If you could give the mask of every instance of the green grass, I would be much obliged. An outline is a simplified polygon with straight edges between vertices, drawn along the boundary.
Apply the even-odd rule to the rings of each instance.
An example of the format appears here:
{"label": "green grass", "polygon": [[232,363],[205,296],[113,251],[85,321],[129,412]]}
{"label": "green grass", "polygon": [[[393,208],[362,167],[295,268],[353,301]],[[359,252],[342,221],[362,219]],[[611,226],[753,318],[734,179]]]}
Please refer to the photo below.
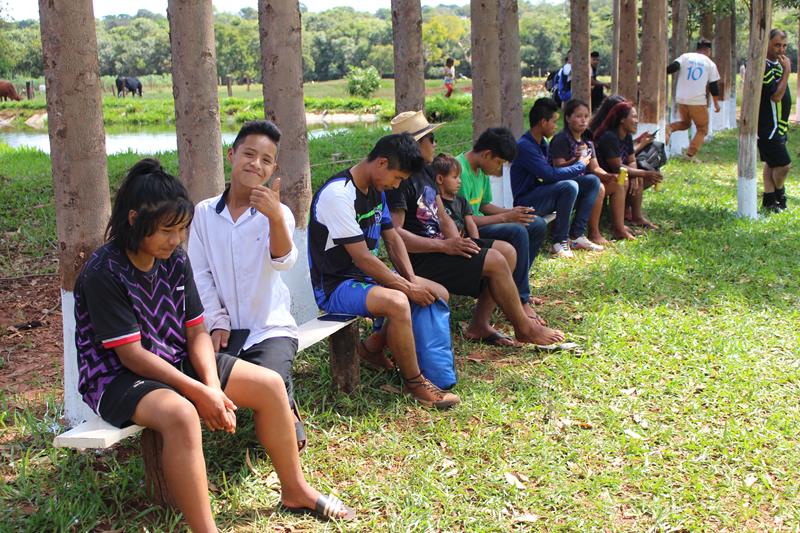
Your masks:
{"label": "green grass", "polygon": [[[302,464],[313,485],[336,492],[360,512],[353,531],[651,530],[796,530],[800,525],[800,412],[796,406],[800,385],[800,268],[798,172],[792,171],[788,184],[791,210],[756,221],[736,219],[736,137],[726,131],[703,148],[704,165],[670,160],[661,192],[647,194],[645,209],[663,229],[596,255],[579,254],[574,261],[539,258],[533,272],[534,293],[547,298],[542,314],[583,346],[583,354],[556,353],[546,356],[523,349],[491,349],[464,342],[457,324],[468,319],[473,302],[463,298],[454,299],[453,319],[462,405],[449,413],[430,412],[380,387],[400,381],[364,370],[362,390],[351,396],[333,394],[324,345],[301,353],[296,363],[296,396],[306,414],[310,441]],[[144,495],[135,440],[100,453],[51,449],[60,407],[55,401],[24,406],[0,391],[0,499],[1,531],[81,530],[174,531],[182,528],[176,514],[151,507]],[[339,527],[272,513],[278,497],[270,478],[271,464],[253,442],[252,423],[244,421],[237,436],[207,435],[205,447],[216,517],[225,530],[259,531],[289,528],[335,530]],[[47,158],[24,152],[10,172],[8,155],[0,152],[0,168],[9,176],[0,191],[15,186],[16,218],[31,217],[48,172]],[[370,135],[367,130],[333,139],[324,149],[312,141],[312,157],[317,163],[335,151],[348,156],[363,154]],[[436,132],[442,146],[470,139],[466,118]],[[113,181],[135,157],[116,156],[108,159]],[[793,157],[800,147],[800,129],[793,127],[790,136]],[[254,472],[244,463],[247,448],[254,459]],[[161,157],[174,169],[175,156]]]}

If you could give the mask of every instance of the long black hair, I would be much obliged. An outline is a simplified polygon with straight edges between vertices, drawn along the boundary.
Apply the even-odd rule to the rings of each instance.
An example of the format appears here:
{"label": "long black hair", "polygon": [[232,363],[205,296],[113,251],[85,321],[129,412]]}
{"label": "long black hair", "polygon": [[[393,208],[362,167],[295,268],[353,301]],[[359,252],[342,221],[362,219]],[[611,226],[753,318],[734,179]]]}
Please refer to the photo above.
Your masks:
{"label": "long black hair", "polygon": [[[157,159],[145,158],[133,165],[128,172],[117,193],[109,222],[106,229],[106,239],[117,243],[120,247],[136,252],[143,238],[154,234],[159,225],[171,227],[183,222],[190,223],[194,213],[194,207],[184,186],[178,179],[165,171]],[[136,214],[133,223],[129,223],[129,213],[132,209]]]}

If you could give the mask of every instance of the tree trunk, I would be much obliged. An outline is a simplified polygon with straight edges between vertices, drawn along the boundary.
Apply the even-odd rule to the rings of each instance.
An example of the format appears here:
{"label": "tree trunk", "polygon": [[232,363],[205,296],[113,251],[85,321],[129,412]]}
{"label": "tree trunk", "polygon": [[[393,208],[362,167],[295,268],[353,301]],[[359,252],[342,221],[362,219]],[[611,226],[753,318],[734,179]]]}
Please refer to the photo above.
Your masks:
{"label": "tree trunk", "polygon": [[[688,17],[688,0],[672,0],[672,26],[671,49],[671,58],[676,59],[688,50],[688,27],[687,23]],[[677,76],[673,76],[671,86],[671,94],[674,96],[678,79]],[[673,101],[672,111],[674,115],[677,109]]]}
{"label": "tree trunk", "polygon": [[571,17],[570,15],[571,37],[572,67],[572,97],[591,104],[591,70],[589,60],[589,0],[570,0]]}
{"label": "tree trunk", "polygon": [[422,17],[420,0],[391,0],[394,62],[395,70],[395,103],[396,113],[424,110],[425,96],[424,64],[422,50]]}
{"label": "tree trunk", "polygon": [[743,217],[757,218],[757,178],[756,143],[758,115],[762,86],[762,74],[765,66],[768,37],[772,21],[772,0],[751,0],[749,49],[744,84],[739,133],[738,180],[738,214]]}
{"label": "tree trunk", "polygon": [[310,167],[303,92],[303,81],[300,10],[297,0],[260,0],[258,5],[263,79],[269,79],[270,83],[262,85],[266,118],[274,122],[283,131],[278,156],[278,170],[276,175],[281,178],[281,201],[291,208],[298,229],[306,228],[310,204],[311,192]]}
{"label": "tree trunk", "polygon": [[797,74],[796,79],[797,80],[796,87],[795,97],[796,115],[796,121],[800,123],[800,11],[798,11],[798,34],[797,32],[798,39],[796,47],[797,49],[797,55],[796,70]]}
{"label": "tree trunk", "polygon": [[102,106],[102,92],[92,0],[56,2],[40,0],[39,7],[48,117],[48,126],[58,242],[64,339],[65,373],[64,383],[65,417],[71,425],[79,424],[91,412],[77,393],[78,378],[77,357],[74,341],[74,284],[82,266],[94,250],[104,242],[104,230],[110,216],[110,206]]}
{"label": "tree trunk", "polygon": [[700,31],[700,37],[707,39],[712,40],[714,36],[714,10],[712,2],[707,2],[701,14]]}
{"label": "tree trunk", "polygon": [[474,0],[470,3],[472,66],[472,82],[473,140],[477,140],[478,136],[487,128],[499,126],[501,113],[500,96],[499,43],[497,21],[499,0]]}
{"label": "tree trunk", "polygon": [[713,113],[714,130],[722,130],[736,126],[730,124],[728,120],[728,109],[730,105],[735,105],[735,101],[731,102],[732,88],[735,82],[733,65],[731,63],[732,54],[731,47],[731,38],[732,24],[735,23],[731,14],[734,7],[732,3],[718,10],[715,26],[714,46],[713,47],[714,61],[717,66],[720,77],[719,84],[720,93],[718,97],[721,109],[719,113]]}
{"label": "tree trunk", "polygon": [[498,12],[499,45],[500,63],[501,93],[501,124],[511,130],[516,138],[520,136],[525,132],[522,104],[522,83],[520,65],[520,52],[518,4],[517,0],[500,0],[500,8]]}
{"label": "tree trunk", "polygon": [[180,177],[186,186],[192,200],[196,202],[217,195],[222,190],[224,181],[216,59],[212,3],[206,0],[168,0],[173,85]]}
{"label": "tree trunk", "polygon": [[638,41],[638,0],[620,0],[620,19],[619,74],[618,93],[635,104],[638,99],[638,63],[637,59]]}
{"label": "tree trunk", "polygon": [[619,65],[620,33],[620,0],[612,0],[612,23],[613,25],[611,69],[611,86],[610,90],[612,95],[618,94],[619,90]]}
{"label": "tree trunk", "polygon": [[667,42],[664,37],[667,33],[666,24],[666,0],[643,0],[643,19],[641,63],[647,67],[642,69],[641,89],[639,107],[640,124],[646,128],[653,126],[659,129],[659,135],[663,132],[662,123],[666,106],[666,64]]}

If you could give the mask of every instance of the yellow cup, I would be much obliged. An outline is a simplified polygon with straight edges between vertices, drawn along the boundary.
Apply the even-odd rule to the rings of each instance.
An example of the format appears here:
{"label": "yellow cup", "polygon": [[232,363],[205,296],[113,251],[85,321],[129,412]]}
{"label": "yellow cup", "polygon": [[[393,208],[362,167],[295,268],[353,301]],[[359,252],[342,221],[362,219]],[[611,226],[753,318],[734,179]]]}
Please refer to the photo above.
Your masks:
{"label": "yellow cup", "polygon": [[623,167],[622,166],[619,170],[618,177],[617,181],[619,185],[623,186],[628,176],[628,172],[627,168]]}

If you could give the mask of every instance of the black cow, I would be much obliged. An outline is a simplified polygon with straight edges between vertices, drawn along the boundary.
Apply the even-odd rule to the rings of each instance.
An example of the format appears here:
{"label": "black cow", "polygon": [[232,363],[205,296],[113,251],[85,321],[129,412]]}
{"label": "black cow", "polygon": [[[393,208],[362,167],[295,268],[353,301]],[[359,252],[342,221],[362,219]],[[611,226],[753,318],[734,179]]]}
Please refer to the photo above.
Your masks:
{"label": "black cow", "polygon": [[130,92],[134,97],[137,93],[141,98],[142,94],[142,83],[135,77],[128,77],[118,76],[115,81],[118,97],[125,96],[126,92]]}

